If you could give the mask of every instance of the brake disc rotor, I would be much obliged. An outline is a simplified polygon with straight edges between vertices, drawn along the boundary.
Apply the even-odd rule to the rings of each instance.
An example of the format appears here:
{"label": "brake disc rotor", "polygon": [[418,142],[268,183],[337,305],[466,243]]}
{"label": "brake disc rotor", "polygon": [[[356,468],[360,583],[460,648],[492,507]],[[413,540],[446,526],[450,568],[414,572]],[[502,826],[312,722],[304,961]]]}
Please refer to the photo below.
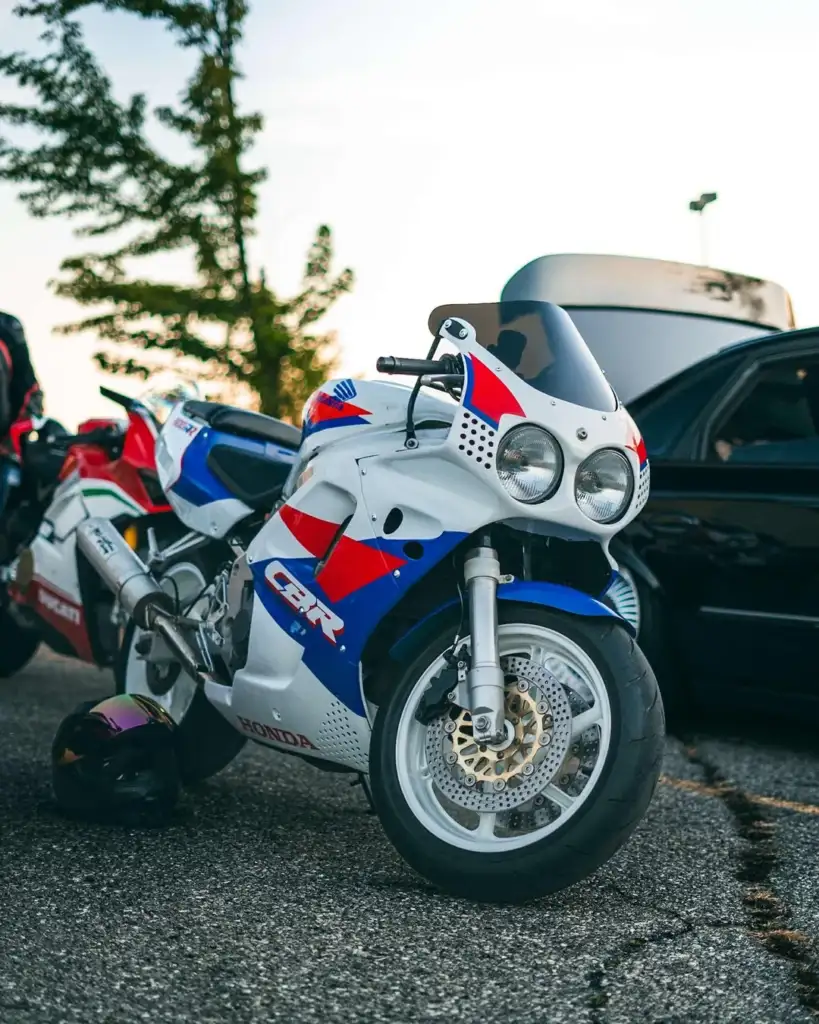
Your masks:
{"label": "brake disc rotor", "polygon": [[565,760],[571,739],[571,706],[563,686],[548,669],[520,656],[510,656],[500,660],[505,679],[505,739],[499,744],[478,744],[474,740],[470,713],[462,708],[452,708],[428,725],[426,737],[427,760],[433,780],[445,797],[462,807],[479,812],[505,811],[525,803],[551,782]]}

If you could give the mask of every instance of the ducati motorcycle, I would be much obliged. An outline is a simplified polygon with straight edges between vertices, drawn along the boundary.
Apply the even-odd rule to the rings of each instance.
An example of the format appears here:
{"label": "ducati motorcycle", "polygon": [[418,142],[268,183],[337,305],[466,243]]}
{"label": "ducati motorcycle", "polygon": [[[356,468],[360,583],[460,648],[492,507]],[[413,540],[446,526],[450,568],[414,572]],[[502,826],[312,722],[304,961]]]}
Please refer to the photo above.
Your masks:
{"label": "ducati motorcycle", "polygon": [[130,618],[117,671],[118,689],[157,698],[177,722],[182,774],[201,779],[229,762],[246,738],[328,769],[361,774],[386,834],[409,865],[445,891],[483,901],[523,902],[578,882],[614,854],[644,815],[657,781],[663,749],[664,715],[655,677],[633,638],[634,628],[605,601],[618,579],[608,543],[642,509],[649,492],[649,468],[642,439],[565,311],[547,302],[507,302],[437,308],[428,323],[434,340],[425,359],[381,357],[379,372],[416,378],[414,384],[332,380],[315,392],[306,406],[301,444],[291,469],[281,456],[293,429],[269,417],[204,402],[180,402],[163,427],[157,446],[157,472],[172,509],[189,530],[168,552],[151,539],[148,567],[104,518],[87,519],[77,527],[78,545]]}
{"label": "ducati motorcycle", "polygon": [[157,478],[154,457],[155,444],[164,414],[181,394],[194,395],[193,385],[179,384],[165,390],[154,388],[138,400],[101,387],[103,396],[125,408],[127,419],[88,419],[71,435],[55,420],[25,421],[12,426],[10,451],[6,457],[6,479],[9,495],[0,524],[0,677],[8,677],[23,668],[43,641],[58,653],[99,665],[110,665],[120,644],[113,599],[76,547],[76,525],[88,516],[104,516],[136,546],[145,541],[138,522],[149,515],[154,528],[164,534],[174,529],[175,518]]}

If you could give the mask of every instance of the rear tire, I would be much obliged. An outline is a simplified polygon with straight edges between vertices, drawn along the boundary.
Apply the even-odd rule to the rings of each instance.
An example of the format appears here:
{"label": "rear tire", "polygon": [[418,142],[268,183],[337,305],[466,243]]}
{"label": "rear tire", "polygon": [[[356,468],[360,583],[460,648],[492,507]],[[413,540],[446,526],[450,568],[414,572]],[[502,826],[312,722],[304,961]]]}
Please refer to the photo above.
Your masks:
{"label": "rear tire", "polygon": [[34,629],[26,629],[18,624],[5,609],[0,609],[0,678],[9,678],[23,669],[32,659],[39,648],[41,641],[40,634]]}
{"label": "rear tire", "polygon": [[[200,687],[180,670],[174,683],[166,694],[155,694],[147,684],[148,665],[135,651],[135,645],[142,633],[131,619],[126,628],[114,668],[116,693],[141,693],[159,702],[177,723],[178,763],[183,784],[194,785],[218,773],[234,759],[245,745],[246,739],[234,729],[209,702]],[[186,600],[193,600],[204,583],[212,578],[216,570],[208,557],[198,553],[183,555],[167,569],[160,582],[172,576],[176,581],[179,600],[184,605]]]}
{"label": "rear tire", "polygon": [[[499,811],[492,820],[491,834],[483,829],[483,813],[478,812],[478,826],[472,831],[460,821],[451,829],[435,820],[437,812],[450,813],[437,794],[428,802],[414,796],[411,787],[435,789],[430,782],[408,782],[407,761],[399,748],[401,741],[421,743],[417,779],[439,778],[427,758],[438,742],[418,738],[418,731],[432,728],[415,722],[413,708],[437,671],[435,667],[454,638],[451,628],[441,633],[414,661],[376,716],[371,753],[371,780],[376,808],[387,835],[406,862],[436,886],[452,894],[483,902],[520,903],[563,889],[589,876],[619,849],[643,817],[659,776],[664,748],[664,712],[655,677],[644,655],[620,624],[566,616],[539,607],[504,604],[499,610],[501,657],[510,657],[519,636],[551,637],[568,651],[577,650],[596,674],[598,692],[591,707],[600,707],[601,723],[581,728],[580,747],[596,737],[598,760],[573,804],[565,803],[566,792],[553,793],[577,747],[574,735],[563,761],[531,804],[547,804],[547,811],[527,811],[528,804],[512,811]],[[559,679],[546,646],[532,649],[531,662],[546,665],[566,694],[576,684]],[[522,840],[511,835],[513,814],[522,819],[524,811],[547,824],[534,826]],[[566,804],[555,816],[551,801]],[[559,713],[554,711],[556,744]],[[490,784],[483,782],[483,795],[490,792]],[[496,836],[497,827],[511,834]]]}

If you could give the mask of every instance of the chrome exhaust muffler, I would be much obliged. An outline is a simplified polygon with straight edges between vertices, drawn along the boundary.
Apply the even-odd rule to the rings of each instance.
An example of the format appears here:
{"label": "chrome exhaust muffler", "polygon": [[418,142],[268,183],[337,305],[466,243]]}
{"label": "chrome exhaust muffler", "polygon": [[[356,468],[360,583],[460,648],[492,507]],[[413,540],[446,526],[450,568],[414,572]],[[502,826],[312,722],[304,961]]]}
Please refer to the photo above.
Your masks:
{"label": "chrome exhaust muffler", "polygon": [[124,609],[142,629],[150,629],[157,611],[164,610],[170,614],[174,610],[171,596],[163,591],[140,558],[128,545],[110,521],[97,516],[86,520],[77,527],[77,540],[79,548],[106,585],[115,595]]}
{"label": "chrome exhaust muffler", "polygon": [[204,669],[194,648],[179,627],[174,614],[174,602],[170,595],[162,589],[138,555],[132,550],[109,520],[93,516],[76,527],[78,547],[105,584],[115,595],[124,609],[140,628],[156,632],[180,662],[186,673],[202,685],[211,678],[208,672]]}

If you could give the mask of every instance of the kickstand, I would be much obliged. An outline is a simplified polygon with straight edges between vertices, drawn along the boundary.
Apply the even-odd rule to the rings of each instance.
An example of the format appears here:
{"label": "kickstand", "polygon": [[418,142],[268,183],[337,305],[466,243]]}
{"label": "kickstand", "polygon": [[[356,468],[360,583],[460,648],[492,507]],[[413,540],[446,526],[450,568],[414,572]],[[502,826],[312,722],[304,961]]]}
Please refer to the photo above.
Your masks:
{"label": "kickstand", "polygon": [[360,772],[356,779],[352,781],[351,786],[361,786],[369,806],[368,814],[375,815],[376,811],[372,796],[372,793],[368,776]]}

